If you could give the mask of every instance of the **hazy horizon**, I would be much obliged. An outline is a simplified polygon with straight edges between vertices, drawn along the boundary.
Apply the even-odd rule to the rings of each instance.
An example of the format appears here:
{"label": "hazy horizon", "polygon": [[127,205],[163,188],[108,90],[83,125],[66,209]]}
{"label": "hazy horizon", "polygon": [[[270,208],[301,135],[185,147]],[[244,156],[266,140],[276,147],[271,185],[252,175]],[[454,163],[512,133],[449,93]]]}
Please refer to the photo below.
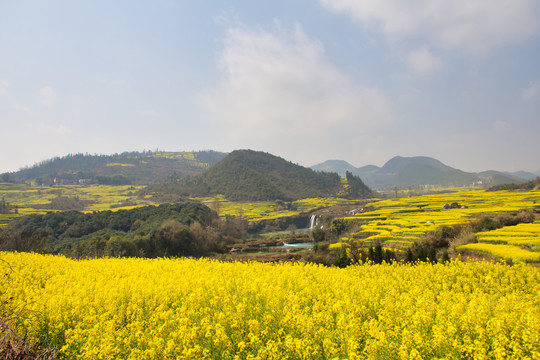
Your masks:
{"label": "hazy horizon", "polygon": [[76,153],[109,154],[158,148],[170,151],[213,150],[225,152],[246,148],[268,152],[307,167],[332,159],[344,160],[357,167],[383,164],[394,156],[429,156],[461,171],[540,171],[537,146],[540,127],[540,2],[533,0],[477,0],[465,3],[423,0],[405,4],[397,0],[376,1],[328,0],[278,0],[270,2],[140,2],[80,2],[31,0],[26,2],[6,1],[0,5],[0,122],[0,172],[14,171],[53,157]]}
{"label": "hazy horizon", "polygon": [[[374,165],[382,168],[387,162],[395,157],[406,157],[401,155],[396,155],[379,164],[374,163],[357,165],[346,160],[342,159],[328,159],[312,164],[299,164],[299,165],[310,168],[328,161],[344,161],[357,168]],[[196,150],[179,150],[157,149],[144,149],[140,152],[152,151],[150,152],[187,152],[210,151],[220,151],[212,149]],[[510,171],[503,169],[483,169],[481,170],[470,170],[469,172],[479,173],[480,172],[493,170],[503,172],[517,172],[522,171],[529,172],[536,175],[540,175],[540,171],[530,171],[526,170]],[[25,165],[15,170],[7,171],[8,172],[16,172],[30,167],[37,166],[44,161],[52,160],[57,157],[62,158],[63,156],[58,156],[46,159],[30,164]],[[108,156],[110,155],[121,154],[125,152],[139,151],[137,150],[126,150],[126,151],[108,154],[98,153],[91,154],[86,152],[84,155],[99,156],[103,155]],[[440,161],[445,165],[461,170],[461,168]],[[409,157],[426,157],[433,158],[426,155],[413,155]],[[283,160],[292,161],[291,159],[285,158]],[[238,151],[243,149],[234,149]],[[230,153],[224,151],[222,153]],[[248,150],[254,150],[253,148]],[[65,154],[66,156],[71,154]],[[436,160],[441,160],[432,158]]]}

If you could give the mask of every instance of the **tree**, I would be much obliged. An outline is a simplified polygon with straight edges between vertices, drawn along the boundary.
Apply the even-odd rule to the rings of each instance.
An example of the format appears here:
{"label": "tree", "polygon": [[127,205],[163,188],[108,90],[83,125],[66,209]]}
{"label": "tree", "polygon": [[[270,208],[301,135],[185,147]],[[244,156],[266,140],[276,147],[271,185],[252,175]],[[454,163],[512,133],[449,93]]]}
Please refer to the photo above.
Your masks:
{"label": "tree", "polygon": [[350,172],[346,170],[346,177],[349,188],[348,189],[348,198],[354,198],[365,197],[372,193],[371,189],[364,184],[360,177],[354,175]]}

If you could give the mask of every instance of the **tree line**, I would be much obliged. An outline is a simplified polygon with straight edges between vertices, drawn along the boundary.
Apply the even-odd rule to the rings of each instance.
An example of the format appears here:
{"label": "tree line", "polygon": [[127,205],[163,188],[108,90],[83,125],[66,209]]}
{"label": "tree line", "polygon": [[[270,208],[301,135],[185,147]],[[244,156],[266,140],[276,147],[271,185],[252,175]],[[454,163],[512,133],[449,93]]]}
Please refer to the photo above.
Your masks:
{"label": "tree line", "polygon": [[33,251],[42,253],[61,254],[74,257],[125,256],[155,257],[172,256],[200,256],[225,250],[226,245],[246,237],[245,223],[234,217],[228,217],[222,221],[208,206],[196,203],[184,203],[149,206],[126,210],[85,213],[75,211],[53,212],[42,215],[30,215],[16,219],[0,230],[0,249],[14,251]]}

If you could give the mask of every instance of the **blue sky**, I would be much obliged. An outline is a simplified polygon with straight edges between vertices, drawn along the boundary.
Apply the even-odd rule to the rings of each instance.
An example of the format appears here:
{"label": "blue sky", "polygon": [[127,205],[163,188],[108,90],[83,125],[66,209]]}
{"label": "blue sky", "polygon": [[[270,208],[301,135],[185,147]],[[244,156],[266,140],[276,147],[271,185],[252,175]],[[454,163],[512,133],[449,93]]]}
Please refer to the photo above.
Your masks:
{"label": "blue sky", "polygon": [[55,156],[77,153],[103,154],[139,150],[189,151],[210,149],[221,151],[248,148],[269,152],[308,167],[329,159],[343,159],[356,166],[382,165],[393,156],[430,156],[465,171],[502,170],[539,171],[540,103],[540,4],[537,0],[403,1],[394,0],[152,1],[0,1],[0,172],[15,170]]}

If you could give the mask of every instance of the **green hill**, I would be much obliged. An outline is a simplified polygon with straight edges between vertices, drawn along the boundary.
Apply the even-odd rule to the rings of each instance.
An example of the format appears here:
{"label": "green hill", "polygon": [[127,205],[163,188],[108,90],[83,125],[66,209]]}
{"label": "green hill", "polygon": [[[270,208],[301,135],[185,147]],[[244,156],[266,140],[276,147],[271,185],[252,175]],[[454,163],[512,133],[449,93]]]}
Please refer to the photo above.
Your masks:
{"label": "green hill", "polygon": [[322,197],[343,195],[354,198],[366,197],[372,194],[370,189],[358,178],[349,174],[348,180],[349,186],[346,191],[338,174],[318,172],[292,163],[281,158],[267,153],[248,150],[238,150],[231,153],[220,162],[201,175],[186,179],[177,179],[159,184],[150,185],[144,192],[164,201],[185,196],[211,196],[223,193],[227,199],[238,201],[293,200],[314,197]]}
{"label": "green hill", "polygon": [[388,161],[382,168],[370,177],[370,180],[376,181],[381,186],[410,185],[438,185],[453,186],[470,185],[478,178],[475,174],[467,173],[450,167],[435,159],[423,156],[411,157],[404,157],[396,156]]}
{"label": "green hill", "polygon": [[397,186],[419,186],[426,185],[449,186],[463,186],[470,185],[474,183],[481,183],[488,186],[512,182],[522,182],[526,180],[518,175],[519,174],[534,178],[534,174],[522,173],[513,174],[494,171],[489,171],[478,173],[469,173],[450,167],[435,159],[423,156],[407,157],[396,156],[385,163],[383,167],[378,167],[373,165],[369,165],[359,168],[355,168],[351,165],[343,161],[335,160],[327,161],[323,163],[313,166],[312,169],[320,169],[323,171],[332,171],[339,172],[344,171],[345,167],[353,174],[362,178],[368,186],[379,189],[389,188]]}
{"label": "green hill", "polygon": [[65,184],[110,184],[114,185],[137,184],[148,184],[157,180],[173,176],[180,177],[198,175],[224,158],[226,154],[214,151],[186,152],[125,152],[120,154],[106,155],[72,154],[47,160],[15,172],[0,174],[0,181],[20,183],[34,182],[40,185]]}

